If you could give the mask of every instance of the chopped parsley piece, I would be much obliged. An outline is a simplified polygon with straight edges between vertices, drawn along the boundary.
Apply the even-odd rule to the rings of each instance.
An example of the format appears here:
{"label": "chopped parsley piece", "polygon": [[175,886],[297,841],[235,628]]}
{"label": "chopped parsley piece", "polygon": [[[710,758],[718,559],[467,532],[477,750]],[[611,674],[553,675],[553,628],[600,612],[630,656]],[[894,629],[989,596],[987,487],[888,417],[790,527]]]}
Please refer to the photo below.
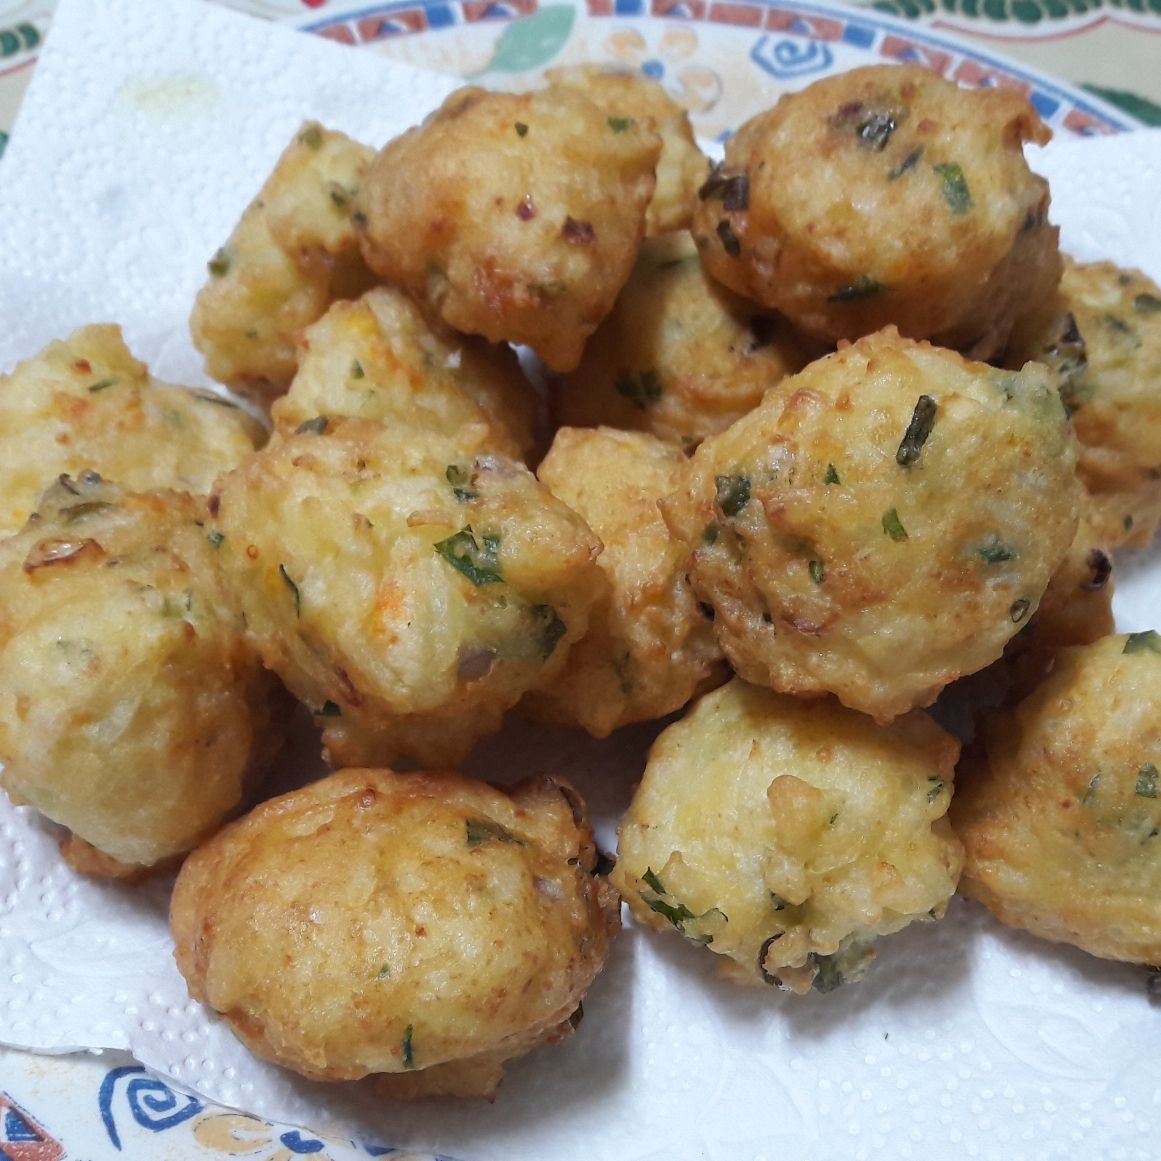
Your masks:
{"label": "chopped parsley piece", "polygon": [[98,393],[116,384],[118,380],[114,377],[110,377],[98,381],[87,388],[90,393]]}
{"label": "chopped parsley piece", "polygon": [[523,840],[514,835],[500,824],[491,819],[473,816],[465,819],[465,833],[467,846],[473,848],[492,841],[523,846],[527,845]]}
{"label": "chopped parsley piece", "polygon": [[342,716],[341,707],[333,701],[328,699],[324,703],[320,709],[314,711],[314,716],[321,717],[337,717]]}
{"label": "chopped parsley piece", "polygon": [[650,889],[659,894],[667,893],[659,878],[648,866],[646,870],[642,875],[642,879]]}
{"label": "chopped parsley piece", "polygon": [[288,573],[284,564],[280,563],[278,567],[280,575],[293,596],[294,606],[296,617],[300,616],[301,608],[301,596],[300,591],[297,585]]}
{"label": "chopped parsley piece", "polygon": [[514,123],[514,128],[518,136],[525,137],[529,130],[529,126],[525,123],[518,121]]}
{"label": "chopped parsley piece", "polygon": [[445,474],[447,481],[452,487],[454,496],[461,502],[467,502],[478,498],[479,493],[470,487],[471,480],[469,470],[459,465],[453,464],[447,466]]}
{"label": "chopped parsley piece", "polygon": [[900,163],[888,171],[887,177],[889,181],[894,181],[912,170],[921,159],[924,149],[920,146],[907,154]]}
{"label": "chopped parsley piece", "polygon": [[548,604],[537,604],[530,607],[529,612],[533,621],[535,635],[540,649],[541,656],[546,659],[552,655],[560,641],[567,631],[567,627],[555,608]]}
{"label": "chopped parsley piece", "polygon": [[846,981],[839,967],[837,955],[820,955],[816,953],[810,953],[809,960],[816,970],[812,985],[813,990],[824,994],[835,990]]}
{"label": "chopped parsley piece", "polygon": [[630,372],[616,382],[616,392],[628,400],[638,409],[644,411],[659,401],[664,393],[657,372],[650,368],[636,373]]}
{"label": "chopped parsley piece", "polygon": [[904,541],[908,539],[908,535],[900,520],[896,508],[892,508],[883,515],[881,520],[883,531],[894,541]]}
{"label": "chopped parsley piece", "polygon": [[327,188],[332,204],[339,209],[345,209],[348,205],[352,196],[351,192],[336,182],[329,182]]}
{"label": "chopped parsley piece", "polygon": [[1092,800],[1101,781],[1102,775],[1097,772],[1089,782],[1087,787],[1080,799],[1081,804],[1086,804]]}
{"label": "chopped parsley piece", "polygon": [[717,225],[716,232],[725,251],[732,257],[738,257],[741,252],[741,243],[733,231],[729,221],[723,219]]}
{"label": "chopped parsley piece", "polygon": [[861,275],[854,282],[838,288],[826,298],[828,302],[841,302],[856,301],[872,297],[880,293],[883,289],[882,284],[869,275]]}
{"label": "chopped parsley piece", "polygon": [[225,539],[225,534],[217,530],[207,533],[207,539],[211,546],[218,549]]}
{"label": "chopped parsley piece", "polygon": [[318,416],[301,423],[295,430],[295,435],[306,434],[313,434],[320,435],[325,433],[329,425],[329,418],[326,416]]}
{"label": "chopped parsley piece", "polygon": [[750,500],[751,488],[749,479],[744,476],[730,476],[722,475],[715,478],[715,503],[725,516],[732,517],[737,516]]}
{"label": "chopped parsley piece", "polygon": [[1136,311],[1143,313],[1154,313],[1161,312],[1161,298],[1151,293],[1142,293],[1135,296],[1133,302],[1133,306]]}
{"label": "chopped parsley piece", "polygon": [[1158,798],[1158,768],[1152,763],[1145,763],[1139,770],[1136,782],[1135,792],[1137,796],[1149,798]]}
{"label": "chopped parsley piece", "polygon": [[701,538],[702,543],[707,546],[712,545],[716,542],[720,534],[720,526],[715,522],[711,522],[704,527],[702,531]]}
{"label": "chopped parsley piece", "polygon": [[359,360],[352,360],[349,374],[352,379],[361,379],[365,377],[365,371]]}
{"label": "chopped parsley piece", "polygon": [[934,803],[943,793],[945,789],[945,783],[943,779],[937,778],[928,778],[930,785],[926,796],[928,803]]}
{"label": "chopped parsley piece", "polygon": [[405,1029],[402,1037],[401,1046],[402,1065],[404,1069],[411,1069],[415,1067],[415,1062],[413,1044],[413,1025],[409,1024]]}
{"label": "chopped parsley piece", "polygon": [[607,119],[607,126],[615,133],[621,133],[627,130],[633,123],[631,118],[619,116],[609,116]]}
{"label": "chopped parsley piece", "polygon": [[859,145],[880,153],[886,146],[898,125],[894,113],[887,111],[871,111],[857,124],[856,131]]}
{"label": "chopped parsley piece", "polygon": [[313,124],[306,127],[299,135],[298,140],[309,148],[314,149],[320,148],[323,142],[322,133],[321,128],[317,125]]}
{"label": "chopped parsley piece", "polygon": [[214,277],[222,277],[229,271],[231,263],[231,256],[225,248],[219,248],[207,264],[207,268],[210,274]]}
{"label": "chopped parsley piece", "polygon": [[1009,610],[1009,615],[1012,622],[1018,624],[1023,621],[1028,614],[1032,604],[1028,598],[1021,598],[1013,602]]}
{"label": "chopped parsley piece", "polygon": [[933,166],[933,171],[942,178],[942,191],[944,199],[954,215],[966,214],[973,206],[969,188],[961,166],[955,163],[947,163]]}
{"label": "chopped parsley piece", "polygon": [[908,467],[918,461],[923,447],[933,429],[937,411],[937,404],[932,396],[924,394],[919,397],[905,433],[897,450],[896,461],[900,466]]}
{"label": "chopped parsley piece", "polygon": [[1161,654],[1161,638],[1155,629],[1141,632],[1129,634],[1122,651],[1123,654],[1130,654],[1146,650]]}
{"label": "chopped parsley piece", "polygon": [[988,536],[975,551],[975,555],[981,558],[988,564],[1002,563],[1011,560],[1015,554],[1013,549],[993,533]]}
{"label": "chopped parsley piece", "polygon": [[503,582],[497,554],[500,543],[499,535],[484,535],[478,542],[469,524],[458,532],[434,545],[435,551],[476,586]]}
{"label": "chopped parsley piece", "polygon": [[816,584],[822,584],[825,578],[825,565],[821,560],[813,559],[809,561],[808,567],[811,578]]}
{"label": "chopped parsley piece", "polygon": [[65,518],[65,524],[72,524],[92,514],[112,508],[114,504],[104,501],[87,501],[72,506],[62,510],[62,514]]}
{"label": "chopped parsley piece", "polygon": [[390,978],[391,974],[390,965],[385,963],[379,968],[375,978],[380,980]]}
{"label": "chopped parsley piece", "polygon": [[828,463],[824,481],[825,484],[841,484],[839,474],[833,464]]}

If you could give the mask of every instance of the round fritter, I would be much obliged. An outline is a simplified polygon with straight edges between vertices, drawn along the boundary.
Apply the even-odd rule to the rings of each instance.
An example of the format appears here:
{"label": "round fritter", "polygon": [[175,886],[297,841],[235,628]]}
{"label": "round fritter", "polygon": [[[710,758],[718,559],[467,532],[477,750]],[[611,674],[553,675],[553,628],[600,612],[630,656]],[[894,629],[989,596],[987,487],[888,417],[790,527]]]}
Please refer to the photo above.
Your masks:
{"label": "round fritter", "polygon": [[511,348],[490,345],[427,322],[418,307],[401,292],[390,288],[375,288],[356,301],[338,301],[299,339],[298,370],[287,395],[275,402],[271,413],[277,430],[287,433],[318,417],[346,415],[425,427],[451,434],[467,423],[484,423],[490,428],[492,445],[499,453],[518,459],[530,458],[536,445],[537,399]]}
{"label": "round fritter", "polygon": [[352,221],[354,197],[374,150],[311,121],[299,129],[227,240],[208,262],[209,279],[198,294],[190,323],[194,345],[204,354],[207,372],[221,382],[266,403],[284,392],[295,373],[295,339],[301,330],[318,319],[334,299],[358,296],[373,280],[361,259]]}
{"label": "round fritter", "polygon": [[88,468],[138,491],[171,488],[206,494],[218,474],[238,464],[263,435],[260,424],[220,395],[162,384],[128,350],[116,325],[94,325],[76,330],[67,340],[56,341],[0,379],[0,537],[18,531],[35,509],[43,491],[62,473],[75,475]]}
{"label": "round fritter", "polygon": [[614,128],[625,120],[644,121],[661,136],[662,147],[656,170],[656,186],[646,214],[646,235],[651,236],[688,228],[691,222],[699,188],[709,173],[709,161],[698,148],[687,112],[678,105],[658,82],[641,73],[610,66],[586,64],[548,70],[546,77],[550,85],[571,88],[583,94],[605,111]]}
{"label": "round fritter", "polygon": [[190,850],[241,806],[274,751],[275,684],[243,641],[241,620],[228,609],[203,501],[177,492],[129,493],[86,472],[76,478],[62,476],[22,531],[0,543],[0,757],[3,783],[13,800],[30,804],[72,832],[63,853],[79,870],[125,877]]}
{"label": "round fritter", "polygon": [[1161,963],[1161,914],[1157,906],[1161,876],[1161,638],[1150,632],[1114,636],[1060,653],[1052,674],[1012,711],[998,713],[984,728],[986,754],[979,769],[963,773],[952,812],[953,824],[967,851],[961,892],[982,902],[1002,921],[1048,939],[1072,944],[1100,957],[1151,964]]}
{"label": "round fritter", "polygon": [[550,491],[584,518],[605,545],[598,562],[611,584],[591,612],[589,633],[570,652],[564,668],[552,683],[527,695],[522,705],[531,715],[561,725],[582,727],[598,738],[625,724],[661,717],[683,706],[707,682],[724,676],[724,665],[705,609],[698,606],[684,569],[690,548],[670,533],[657,506],[660,498],[683,486],[689,462],[678,448],[643,433],[561,428],[537,475]]}
{"label": "round fritter", "polygon": [[689,448],[726,427],[759,404],[764,392],[823,352],[818,344],[798,336],[784,319],[733,294],[705,274],[689,234],[677,233],[645,241],[631,277],[588,347],[578,368],[554,383],[553,412],[558,422],[574,426],[607,426],[646,431]]}
{"label": "round fritter", "polygon": [[382,764],[401,755],[424,765],[455,764],[477,739],[497,729],[502,715],[528,688],[556,673],[570,647],[587,629],[589,608],[606,582],[595,561],[601,545],[584,522],[536,481],[524,467],[485,450],[486,430],[468,427],[456,438],[424,430],[349,418],[331,419],[275,441],[220,480],[213,500],[223,562],[246,615],[248,629],[266,664],[319,716],[331,765]]}
{"label": "round fritter", "polygon": [[829,699],[804,701],[735,681],[702,698],[685,718],[662,733],[650,752],[644,778],[620,827],[619,857],[610,879],[623,894],[636,920],[659,930],[671,928],[727,959],[723,973],[740,982],[773,984],[796,992],[827,990],[864,974],[877,937],[899,930],[913,920],[942,916],[961,870],[962,850],[946,819],[959,743],[920,711],[883,727]]}
{"label": "round fritter", "polygon": [[994,661],[1032,613],[1076,533],[1078,501],[1074,439],[1048,370],[1035,363],[1016,373],[966,361],[954,353],[900,338],[892,327],[816,362],[769,393],[759,408],[699,447],[692,460],[692,508],[663,506],[667,520],[692,545],[691,576],[695,592],[716,610],[715,631],[731,664],[748,680],[793,694],[835,693],[843,703],[883,720],[932,701],[945,685]]}
{"label": "round fritter", "polygon": [[1067,258],[1057,298],[1032,324],[1021,328],[1005,358],[1010,363],[1033,357],[1053,367],[1061,375],[1061,392],[1082,448],[1077,468],[1086,487],[1094,496],[1107,535],[1115,544],[1147,545],[1161,519],[1161,289],[1142,273],[1105,262],[1082,264]]}
{"label": "round fritter", "polygon": [[905,334],[988,358],[1002,350],[1015,319],[1053,291],[1061,273],[1057,229],[1047,222],[1048,185],[1030,171],[1021,150],[1025,142],[1045,143],[1051,135],[1026,99],[1010,88],[965,90],[920,66],[881,66],[856,69],[818,81],[747,122],[725,145],[725,160],[702,189],[693,227],[708,271],[735,291],[781,311],[804,330],[830,340],[852,339],[893,323]]}
{"label": "round fritter", "polygon": [[661,139],[646,122],[613,117],[575,89],[559,86],[520,96],[468,87],[453,94],[424,123],[386,145],[370,166],[358,199],[363,254],[372,269],[432,308],[450,326],[491,340],[530,345],[553,370],[569,370],[577,364],[585,341],[612,306],[633,265],[644,228],[645,211],[653,194]]}
{"label": "round fritter", "polygon": [[619,920],[615,896],[593,872],[597,853],[580,798],[565,782],[543,777],[507,792],[451,774],[398,775],[386,770],[350,769],[266,803],[190,856],[178,877],[170,910],[177,962],[193,996],[221,1014],[230,1028],[256,1055],[315,1079],[338,1080],[385,1073],[384,1094],[406,1097],[442,1092],[488,1096],[498,1085],[503,1061],[569,1032],[569,1020],[604,961]]}

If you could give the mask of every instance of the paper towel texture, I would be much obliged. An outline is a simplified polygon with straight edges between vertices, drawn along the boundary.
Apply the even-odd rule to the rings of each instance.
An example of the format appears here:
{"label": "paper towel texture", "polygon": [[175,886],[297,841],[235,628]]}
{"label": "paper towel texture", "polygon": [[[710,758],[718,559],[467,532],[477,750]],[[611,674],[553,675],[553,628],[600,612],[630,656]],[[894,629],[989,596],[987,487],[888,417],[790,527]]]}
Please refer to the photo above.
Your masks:
{"label": "paper towel texture", "polygon": [[[830,995],[798,997],[726,987],[713,979],[713,957],[681,943],[626,930],[585,1005],[586,1019],[570,1042],[512,1065],[496,1105],[377,1106],[359,1086],[314,1086],[256,1061],[188,997],[171,958],[165,919],[169,882],[132,890],[84,882],[62,866],[52,829],[0,800],[0,1041],[50,1052],[102,1046],[129,1049],[148,1066],[220,1103],[385,1145],[426,1149],[478,1161],[597,1161],[892,1157],[1156,1157],[1156,1109],[1161,1089],[1161,1014],[1145,996],[1143,973],[1000,929],[980,908],[956,902],[944,923],[913,928],[885,941],[867,981]],[[212,254],[302,118],[309,115],[375,144],[416,121],[453,83],[209,7],[173,0],[64,0],[0,176],[0,369],[87,321],[119,321],[132,347],[164,377],[192,382],[200,365],[185,332],[190,304]],[[1052,178],[1067,245],[1083,258],[1109,255],[1161,277],[1161,134],[1054,145],[1037,163]],[[650,727],[598,744],[547,731],[517,730],[483,747],[472,768],[491,777],[552,769],[575,778],[594,809],[607,845],[641,768]],[[1151,627],[1160,602],[1156,556],[1126,570],[1117,606],[1124,628]]]}

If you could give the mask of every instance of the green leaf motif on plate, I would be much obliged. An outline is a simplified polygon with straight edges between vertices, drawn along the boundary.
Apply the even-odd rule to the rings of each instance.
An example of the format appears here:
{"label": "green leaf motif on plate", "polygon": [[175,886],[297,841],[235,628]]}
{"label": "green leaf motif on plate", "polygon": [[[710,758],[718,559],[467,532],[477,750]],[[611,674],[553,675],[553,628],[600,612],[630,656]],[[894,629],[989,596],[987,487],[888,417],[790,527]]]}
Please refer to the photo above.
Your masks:
{"label": "green leaf motif on plate", "polygon": [[1034,25],[1046,20],[1062,19],[1098,10],[1108,3],[1119,7],[1123,3],[1131,7],[1143,4],[1151,8],[1161,0],[875,0],[869,6],[877,10],[912,19],[944,13],[995,22]]}
{"label": "green leaf motif on plate", "polygon": [[[1161,126],[1161,106],[1143,96],[1122,90],[1112,89],[1090,84],[1082,84],[1082,88],[1113,105],[1147,125],[1154,126]],[[1161,0],[1157,0],[1156,10],[1161,14]]]}
{"label": "green leaf motif on plate", "polygon": [[498,38],[489,64],[476,77],[491,72],[523,72],[541,67],[557,55],[569,39],[576,17],[576,8],[571,4],[553,4],[541,8],[535,13],[512,22],[505,27]]}

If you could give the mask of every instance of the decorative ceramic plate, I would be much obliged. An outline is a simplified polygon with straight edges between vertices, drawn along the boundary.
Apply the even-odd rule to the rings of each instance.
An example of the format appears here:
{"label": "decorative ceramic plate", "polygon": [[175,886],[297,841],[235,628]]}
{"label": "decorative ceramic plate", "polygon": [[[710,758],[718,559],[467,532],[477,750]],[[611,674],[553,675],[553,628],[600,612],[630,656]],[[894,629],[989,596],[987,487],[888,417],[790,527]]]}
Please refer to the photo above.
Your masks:
{"label": "decorative ceramic plate", "polygon": [[[968,84],[1013,84],[1025,91],[1048,122],[1065,133],[1100,134],[1135,127],[1132,118],[1077,90],[919,27],[906,25],[867,9],[842,9],[790,0],[774,3],[684,0],[588,0],[588,9],[528,0],[437,0],[368,6],[245,0],[233,6],[294,23],[325,37],[491,84],[522,85],[548,65],[581,59],[632,64],[662,82],[692,113],[702,135],[716,138],[782,92],[855,65],[886,60],[917,60]],[[1087,1063],[1103,1078],[1099,1007],[1044,1028],[1042,1043],[1017,1043],[999,1010],[984,1045],[950,1037],[925,1012],[935,993],[913,962],[924,946],[902,934],[896,952],[858,996],[800,1008],[753,1058],[753,1090],[767,1092],[770,1133],[785,1124],[789,1141],[808,1129],[826,1145],[818,1153],[826,1157],[990,1155],[1032,1156],[1036,1136],[1067,1105],[1082,1119],[1093,1111]],[[174,1090],[122,1056],[47,1058],[0,1050],[0,1159],[11,1161],[107,1161],[111,1159],[193,1161],[239,1157],[281,1161],[304,1155],[336,1161],[392,1155],[397,1161],[437,1155],[403,1153],[388,1145],[339,1141],[216,1107]],[[945,1124],[961,1086],[981,1133],[966,1142],[957,1128],[947,1140],[947,1153],[931,1151],[938,1132],[882,1141],[882,1093],[913,1108],[916,1123]],[[843,1038],[846,1021],[863,1005],[883,1017],[882,1030],[863,1027],[849,1045],[855,1066],[849,1076],[813,1076],[815,1046]],[[717,1040],[691,1040],[682,1046],[688,1061],[653,1060],[648,1075],[633,1078],[634,1093],[678,1089],[719,1046]],[[978,974],[1025,974],[1033,993],[1046,986],[1029,941],[1015,934],[1003,955],[977,965]],[[713,1126],[692,1122],[680,1130],[706,1142],[700,1156],[761,1158],[781,1155],[773,1137],[722,1147]],[[1131,1103],[1102,1090],[1100,1099],[1122,1100],[1127,1128],[1142,1149],[1121,1147],[1116,1156],[1150,1156],[1152,1124],[1139,1113],[1147,1104],[1136,1077]],[[1030,1099],[1024,1076],[1003,1073],[981,1080],[978,1061],[996,1044],[1043,1082]],[[610,1004],[619,1020],[683,1019],[681,1008],[664,1011],[659,997],[637,996],[637,1009]],[[719,1035],[752,1036],[743,1004],[726,996],[719,1012]],[[699,1100],[727,1110],[751,1089],[739,1081],[733,1088],[699,1093]],[[1113,968],[1099,973],[1080,955],[1057,960],[1105,988]],[[814,1088],[811,1115],[794,1103],[795,1077]],[[587,1084],[627,1084],[611,1051],[607,1077],[588,1077]],[[657,957],[651,946],[631,952],[625,940],[624,959]],[[692,997],[704,982],[681,964]],[[1127,968],[1113,980],[1116,988],[1134,987]],[[911,1084],[904,1078],[929,1073],[932,1085]],[[32,54],[37,45],[21,41],[14,51]],[[532,1090],[536,1064],[520,1078]],[[978,917],[961,921],[961,929],[986,923]],[[956,948],[941,947],[941,963]]]}

